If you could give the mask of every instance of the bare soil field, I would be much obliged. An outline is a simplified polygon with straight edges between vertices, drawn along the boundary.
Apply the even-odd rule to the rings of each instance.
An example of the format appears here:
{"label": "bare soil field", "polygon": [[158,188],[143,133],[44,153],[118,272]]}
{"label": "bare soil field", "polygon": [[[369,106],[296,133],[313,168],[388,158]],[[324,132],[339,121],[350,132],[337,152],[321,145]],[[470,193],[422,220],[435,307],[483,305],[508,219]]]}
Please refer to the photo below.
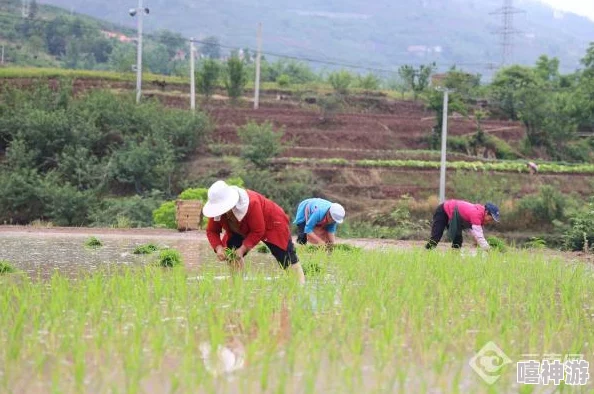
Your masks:
{"label": "bare soil field", "polygon": [[[303,147],[312,146],[339,149],[370,149],[381,150],[429,149],[427,140],[435,123],[435,117],[425,111],[422,105],[406,102],[395,102],[391,105],[395,108],[394,114],[338,113],[324,120],[318,111],[296,108],[263,108],[256,110],[245,108],[232,108],[228,107],[208,108],[207,111],[216,123],[216,129],[212,139],[220,143],[235,144],[239,142],[236,129],[250,121],[260,122],[269,121],[277,128],[283,128],[286,141],[291,141],[294,146]],[[485,121],[483,126],[486,132],[513,143],[519,141],[523,134],[522,126],[516,122]],[[476,132],[476,125],[472,120],[460,118],[452,118],[449,123],[448,134],[454,136],[466,135]],[[402,111],[396,109],[401,105],[403,106]]]}

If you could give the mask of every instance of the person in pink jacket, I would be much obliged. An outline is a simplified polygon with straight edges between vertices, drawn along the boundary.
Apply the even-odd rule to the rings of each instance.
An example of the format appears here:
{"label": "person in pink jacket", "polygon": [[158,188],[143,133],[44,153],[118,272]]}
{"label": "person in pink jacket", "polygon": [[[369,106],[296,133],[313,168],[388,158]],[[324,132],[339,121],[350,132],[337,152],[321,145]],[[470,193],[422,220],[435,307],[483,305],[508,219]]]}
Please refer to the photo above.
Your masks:
{"label": "person in pink jacket", "polygon": [[476,204],[461,200],[446,200],[446,201],[438,206],[433,216],[431,235],[429,240],[426,245],[426,249],[433,249],[440,241],[446,228],[452,242],[452,248],[461,248],[463,241],[462,230],[469,230],[479,246],[486,250],[491,249],[483,234],[483,226],[494,221],[498,223],[500,219],[499,212],[499,208],[495,205],[491,203],[481,204]]}

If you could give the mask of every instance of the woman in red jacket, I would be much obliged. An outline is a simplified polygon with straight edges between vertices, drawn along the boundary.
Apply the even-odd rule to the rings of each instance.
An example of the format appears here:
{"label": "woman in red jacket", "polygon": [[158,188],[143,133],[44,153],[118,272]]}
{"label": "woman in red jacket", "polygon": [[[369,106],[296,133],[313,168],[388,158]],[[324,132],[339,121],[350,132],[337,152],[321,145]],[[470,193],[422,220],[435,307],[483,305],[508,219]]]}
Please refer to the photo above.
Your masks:
{"label": "woman in red jacket", "polygon": [[[239,268],[243,270],[244,262],[243,257],[261,241],[266,245],[283,269],[291,268],[298,277],[300,282],[304,283],[304,274],[292,241],[289,224],[289,218],[280,206],[257,192],[228,185],[223,181],[217,181],[208,189],[208,200],[203,209],[204,216],[209,218],[206,230],[207,237],[210,244],[220,261],[226,261],[225,248],[235,249],[235,252],[239,259]],[[226,231],[221,241],[221,234],[222,230]]]}

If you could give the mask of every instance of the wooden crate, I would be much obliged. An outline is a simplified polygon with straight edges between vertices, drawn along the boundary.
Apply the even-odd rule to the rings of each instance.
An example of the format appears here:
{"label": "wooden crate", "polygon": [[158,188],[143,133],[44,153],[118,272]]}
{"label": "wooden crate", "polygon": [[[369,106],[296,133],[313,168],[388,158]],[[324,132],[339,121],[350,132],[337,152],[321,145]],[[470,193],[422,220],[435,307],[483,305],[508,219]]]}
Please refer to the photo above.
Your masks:
{"label": "wooden crate", "polygon": [[202,221],[203,217],[202,212],[203,205],[201,201],[197,200],[176,200],[176,219],[178,231],[184,231],[197,230],[202,228]]}

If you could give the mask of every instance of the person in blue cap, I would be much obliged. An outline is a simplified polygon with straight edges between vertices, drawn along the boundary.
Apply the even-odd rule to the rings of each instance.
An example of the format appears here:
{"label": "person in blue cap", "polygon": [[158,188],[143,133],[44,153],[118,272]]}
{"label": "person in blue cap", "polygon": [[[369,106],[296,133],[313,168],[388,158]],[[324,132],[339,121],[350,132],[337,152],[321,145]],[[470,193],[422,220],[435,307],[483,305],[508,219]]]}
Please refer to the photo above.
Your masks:
{"label": "person in blue cap", "polygon": [[309,242],[315,245],[323,245],[332,246],[335,242],[335,234],[337,229],[337,225],[344,221],[345,214],[345,210],[343,206],[337,203],[333,203],[327,200],[320,198],[309,198],[301,202],[298,207],[295,219],[293,223],[297,225],[298,231],[297,243],[304,245]]}
{"label": "person in blue cap", "polygon": [[469,230],[477,243],[483,250],[489,250],[490,246],[484,236],[483,231],[483,226],[490,223],[500,221],[499,208],[494,204],[489,202],[485,204],[475,204],[462,200],[451,199],[446,201],[438,206],[433,216],[433,220],[430,238],[426,245],[426,249],[433,249],[440,241],[447,227],[449,236],[452,241],[452,248],[461,248],[463,240],[462,235],[462,230]]}

